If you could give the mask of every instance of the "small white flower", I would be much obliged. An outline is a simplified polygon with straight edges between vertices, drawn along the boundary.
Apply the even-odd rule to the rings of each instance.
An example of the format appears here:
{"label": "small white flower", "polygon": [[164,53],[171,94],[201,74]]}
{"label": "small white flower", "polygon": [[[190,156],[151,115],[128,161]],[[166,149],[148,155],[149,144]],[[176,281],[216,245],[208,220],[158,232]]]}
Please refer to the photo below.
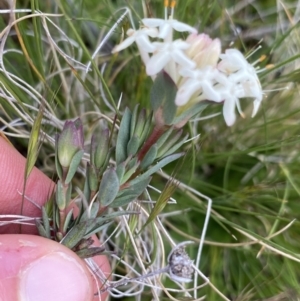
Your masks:
{"label": "small white flower", "polygon": [[148,75],[152,76],[158,73],[172,60],[178,64],[192,69],[196,66],[196,63],[187,57],[184,52],[189,46],[189,44],[181,40],[176,40],[172,42],[163,42],[165,43],[157,42],[152,43],[157,49],[147,63],[146,67],[146,71]]}
{"label": "small white flower", "polygon": [[182,22],[180,22],[174,19],[170,19],[166,20],[157,18],[143,18],[142,21],[144,25],[151,28],[155,27],[159,27],[159,32],[158,37],[164,39],[172,35],[172,29],[175,29],[176,31],[183,32],[187,31],[191,33],[197,33],[197,30],[189,25],[186,24]]}
{"label": "small white flower", "polygon": [[202,93],[202,99],[205,99],[218,102],[222,100],[220,93],[214,88],[216,81],[221,75],[217,69],[210,66],[200,69],[193,70],[187,69],[183,69],[179,72],[182,76],[186,78],[186,80],[180,87],[178,91],[176,96],[175,103],[178,106],[182,106],[188,103],[191,99],[193,95]]}
{"label": "small white flower", "polygon": [[[232,125],[235,120],[235,116],[234,109],[236,104],[240,113],[241,111],[239,104],[239,98],[243,98],[248,97],[254,98],[254,108],[252,114],[253,118],[257,112],[263,97],[262,89],[255,68],[250,64],[247,61],[240,51],[236,49],[229,49],[224,52],[226,53],[220,55],[221,61],[218,65],[218,69],[226,75],[227,75],[228,82],[222,82],[222,85],[226,87],[226,89],[229,93],[225,92],[225,87],[221,88],[220,91],[222,91],[223,95],[225,101],[223,111],[225,120],[228,125]],[[231,100],[229,99],[231,94]]]}
{"label": "small white flower", "polygon": [[[232,126],[236,120],[235,107],[239,110],[240,115],[244,116],[243,112],[242,112],[239,99],[249,97],[253,97],[253,95],[247,93],[243,84],[241,83],[236,83],[231,81],[229,77],[226,84],[217,84],[214,88],[219,94],[221,98],[224,102],[223,109],[223,114],[225,121],[228,126]],[[260,103],[260,100],[256,98],[254,101],[254,107],[252,117],[256,114]]]}
{"label": "small white flower", "polygon": [[122,42],[118,45],[113,48],[112,53],[118,52],[126,48],[135,42],[138,46],[140,50],[150,53],[154,51],[156,49],[155,48],[151,42],[150,43],[149,37],[155,37],[159,34],[158,33],[157,29],[144,27],[138,30],[130,29],[129,28],[126,34],[129,36]]}

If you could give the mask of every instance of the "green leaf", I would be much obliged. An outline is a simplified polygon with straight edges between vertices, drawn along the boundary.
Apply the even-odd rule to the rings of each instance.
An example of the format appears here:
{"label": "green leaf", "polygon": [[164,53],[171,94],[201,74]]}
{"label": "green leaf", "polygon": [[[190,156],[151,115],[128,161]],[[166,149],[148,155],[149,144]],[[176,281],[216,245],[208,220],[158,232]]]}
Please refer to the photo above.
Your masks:
{"label": "green leaf", "polygon": [[131,121],[130,130],[130,138],[134,135],[137,121],[138,119],[138,114],[139,104],[137,104],[134,108],[133,112],[132,113]]}
{"label": "green leaf", "polygon": [[49,216],[48,216],[46,208],[43,205],[41,209],[42,211],[42,219],[44,228],[46,233],[46,234],[45,238],[46,237],[50,239],[51,238],[50,229]]}
{"label": "green leaf", "polygon": [[183,113],[178,116],[175,117],[172,123],[173,124],[175,125],[187,120],[201,112],[208,106],[208,102],[207,101],[203,101],[203,102],[198,103],[184,111]]}
{"label": "green leaf", "polygon": [[118,193],[119,189],[119,180],[118,176],[116,172],[113,168],[110,168],[104,173],[101,181],[98,195],[98,199],[100,202],[102,206],[108,206],[114,200]]}
{"label": "green leaf", "polygon": [[66,207],[66,200],[64,191],[64,187],[60,179],[57,183],[56,187],[56,191],[55,195],[56,199],[56,203],[59,209],[60,210],[64,210]]}
{"label": "green leaf", "polygon": [[125,173],[125,162],[120,163],[118,166],[117,164],[116,171],[116,172],[118,176],[120,183],[122,183],[122,179]]}
{"label": "green leaf", "polygon": [[87,208],[82,215],[80,219],[81,223],[82,221],[86,221],[90,219],[96,218],[97,215],[100,207],[100,203],[98,201],[94,201],[90,209]]}
{"label": "green leaf", "polygon": [[145,123],[143,131],[140,136],[140,143],[143,144],[148,136],[148,135],[150,131],[150,129],[152,125],[153,112],[152,110],[150,114],[149,114],[147,119]]}
{"label": "green leaf", "polygon": [[57,174],[60,180],[61,178],[61,181],[63,176],[62,167],[59,162],[58,155],[58,135],[56,135],[55,140],[55,165]]}
{"label": "green leaf", "polygon": [[105,248],[106,247],[90,247],[92,248],[88,248],[80,250],[76,252],[76,255],[83,259],[86,258],[94,257],[95,256],[104,254]]}
{"label": "green leaf", "polygon": [[66,217],[65,222],[63,227],[63,231],[66,232],[67,232],[70,225],[71,218],[73,217],[73,209],[71,209],[68,213]]}
{"label": "green leaf", "polygon": [[43,237],[51,239],[50,238],[52,237],[49,237],[47,231],[41,222],[42,221],[40,221],[36,219],[35,222],[36,228],[37,226],[38,234]]}
{"label": "green leaf", "polygon": [[169,75],[165,71],[161,71],[157,76],[151,89],[150,94],[150,100],[152,108],[155,112],[160,109],[164,124],[168,125],[172,123],[177,111],[177,107],[175,104],[175,99],[177,91],[177,86]]}
{"label": "green leaf", "polygon": [[64,237],[61,241],[61,245],[62,244],[71,249],[75,247],[81,240],[85,235],[86,234],[87,226],[87,222],[80,222],[80,223],[74,226]]}
{"label": "green leaf", "polygon": [[67,176],[66,175],[65,184],[66,184],[70,183],[74,176],[77,170],[83,156],[84,152],[84,150],[79,150],[73,157],[71,161]]}
{"label": "green leaf", "polygon": [[159,149],[167,140],[174,130],[173,126],[172,128],[171,126],[166,132],[162,134],[160,138],[157,141],[157,145]]}
{"label": "green leaf", "polygon": [[151,165],[156,158],[158,150],[157,144],[153,144],[148,151],[144,157],[140,165],[140,169],[143,170],[144,170]]}
{"label": "green leaf", "polygon": [[159,161],[159,162],[144,173],[136,178],[129,183],[132,185],[133,185],[137,183],[146,179],[153,174],[163,167],[171,162],[176,160],[181,157],[186,153],[182,152],[180,153],[171,155],[166,157]]}
{"label": "green leaf", "polygon": [[163,154],[163,156],[167,156],[177,151],[186,141],[188,137],[188,135],[185,136],[185,137],[181,139],[178,143],[172,146],[167,152]]}
{"label": "green leaf", "polygon": [[123,116],[122,119],[119,130],[116,145],[116,163],[118,164],[126,160],[127,156],[127,145],[130,138],[130,130],[131,118],[131,114],[130,109],[126,108]]}
{"label": "green leaf", "polygon": [[153,208],[147,220],[140,230],[140,232],[151,222],[160,214],[165,207],[170,198],[173,194],[177,188],[177,185],[173,182],[175,181],[169,180],[171,181],[168,181],[165,188],[160,195]]}
{"label": "green leaf", "polygon": [[106,221],[100,225],[96,224],[94,224],[94,222],[89,226],[86,232],[85,238],[87,238],[93,235],[94,234],[95,234],[102,231],[104,229],[108,227],[113,221]]}
{"label": "green leaf", "polygon": [[120,184],[121,185],[128,181],[129,178],[135,173],[138,168],[140,164],[140,162],[136,162],[136,164],[129,169],[124,175]]}
{"label": "green leaf", "polygon": [[[180,138],[182,134],[182,129],[178,129],[180,130],[175,130],[172,136],[166,141],[164,143],[160,149],[159,149],[157,157],[159,158],[161,157],[170,150],[173,146]],[[183,144],[185,140],[181,140],[180,143],[183,142]],[[173,152],[169,153],[172,154]]]}
{"label": "green leaf", "polygon": [[136,154],[139,148],[140,144],[140,140],[138,136],[134,135],[133,135],[129,141],[127,147],[127,154],[128,156],[132,156]]}
{"label": "green leaf", "polygon": [[98,187],[99,187],[99,183],[97,173],[95,166],[90,165],[89,161],[87,164],[87,170],[86,170],[88,182],[89,187],[90,191],[97,191]]}
{"label": "green leaf", "polygon": [[152,179],[149,177],[147,178],[129,186],[129,187],[120,192],[119,196],[118,196],[110,206],[112,208],[124,206],[128,204],[132,201],[136,199],[138,196],[142,194]]}
{"label": "green leaf", "polygon": [[143,132],[145,126],[146,120],[146,110],[143,108],[140,112],[137,120],[134,132],[135,135],[140,138]]}

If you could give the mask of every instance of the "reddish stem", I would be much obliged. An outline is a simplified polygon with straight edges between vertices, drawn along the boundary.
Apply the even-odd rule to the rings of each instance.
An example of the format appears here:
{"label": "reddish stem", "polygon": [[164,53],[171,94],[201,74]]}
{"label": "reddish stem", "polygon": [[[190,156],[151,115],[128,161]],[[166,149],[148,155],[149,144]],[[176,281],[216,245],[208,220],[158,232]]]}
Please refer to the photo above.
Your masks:
{"label": "reddish stem", "polygon": [[145,143],[141,149],[138,154],[138,160],[141,161],[143,161],[142,160],[152,145],[156,143],[157,141],[165,131],[165,127],[160,125],[155,125],[155,126],[151,134],[148,138]]}

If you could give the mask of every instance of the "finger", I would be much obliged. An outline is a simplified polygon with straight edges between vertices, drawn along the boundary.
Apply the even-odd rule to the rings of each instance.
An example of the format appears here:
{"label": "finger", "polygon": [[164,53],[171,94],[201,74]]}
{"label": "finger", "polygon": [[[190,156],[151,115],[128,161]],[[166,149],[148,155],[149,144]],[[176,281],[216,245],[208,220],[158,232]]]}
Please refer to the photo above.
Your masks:
{"label": "finger", "polygon": [[[0,136],[0,215],[7,214],[20,214],[22,196],[17,192],[23,190],[24,174],[26,159],[22,156],[10,145],[2,138]],[[54,183],[50,179],[37,169],[34,168],[28,180],[25,193],[27,197],[42,205],[47,199],[54,187]],[[96,269],[99,269],[108,277],[111,271],[107,256],[96,256],[92,258],[96,265]],[[41,210],[29,202],[25,200],[23,214],[28,216],[41,217]],[[8,226],[0,227],[0,233],[18,233],[20,228],[18,225],[10,225]],[[34,234],[37,233],[36,227],[22,227],[22,232]],[[91,277],[93,278],[94,293],[97,293],[97,288],[101,287],[101,283],[95,281],[95,277]],[[95,245],[99,246],[100,244],[96,237],[93,237]],[[101,300],[105,300],[106,294],[101,295]],[[1,235],[0,242],[0,247],[1,249],[2,237]],[[99,301],[99,295],[94,299]],[[46,240],[47,242],[51,242],[51,240]]]}
{"label": "finger", "polygon": [[[26,160],[14,147],[9,144],[0,136],[0,215],[9,214],[21,214],[22,198],[23,197],[19,194],[23,192],[24,176]],[[46,202],[54,187],[54,183],[49,178],[36,168],[34,168],[31,173],[27,181],[25,191],[26,198],[24,198],[23,209],[22,215],[36,217],[41,215],[40,209],[27,199],[29,199],[40,205],[44,204]],[[0,227],[1,233],[17,233],[20,229],[19,225],[11,226]],[[22,227],[23,233],[36,233],[35,227]]]}
{"label": "finger", "polygon": [[78,301],[93,300],[92,278],[86,267],[85,263],[70,250],[64,246],[53,241],[38,236],[26,235],[1,235],[0,252],[0,300],[8,301],[12,300],[21,301],[37,300],[52,301]]}

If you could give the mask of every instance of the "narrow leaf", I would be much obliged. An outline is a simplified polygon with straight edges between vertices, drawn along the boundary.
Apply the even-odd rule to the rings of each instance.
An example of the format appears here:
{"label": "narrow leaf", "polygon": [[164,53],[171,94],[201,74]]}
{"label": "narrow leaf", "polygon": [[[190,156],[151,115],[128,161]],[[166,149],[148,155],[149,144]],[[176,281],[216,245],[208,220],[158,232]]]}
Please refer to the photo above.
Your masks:
{"label": "narrow leaf", "polygon": [[116,197],[119,190],[119,181],[118,176],[116,172],[113,168],[111,168],[104,173],[101,181],[98,195],[98,199],[100,202],[102,206],[108,206],[115,198]]}
{"label": "narrow leaf", "polygon": [[50,227],[49,218],[45,207],[43,205],[42,208],[42,217],[43,225],[45,229],[46,235],[46,237],[50,239],[51,238],[50,231]]}
{"label": "narrow leaf", "polygon": [[184,155],[184,151],[180,153],[174,154],[164,158],[161,160],[159,162],[144,173],[130,182],[131,185],[133,185],[141,181],[146,179],[153,174],[163,167],[171,162],[176,160]]}
{"label": "narrow leaf", "polygon": [[87,226],[87,222],[81,222],[72,228],[61,241],[61,245],[62,244],[71,249],[76,246],[85,235],[86,234]]}
{"label": "narrow leaf", "polygon": [[177,86],[169,75],[165,71],[161,71],[157,76],[151,89],[150,96],[150,100],[152,108],[155,112],[160,109],[162,113],[163,120],[165,124],[171,124],[176,114],[177,108],[175,104],[175,99],[177,91]]}
{"label": "narrow leaf", "polygon": [[78,256],[81,258],[88,258],[103,254],[105,250],[105,247],[91,247],[93,248],[88,248],[77,251],[76,254]]}
{"label": "narrow leaf", "polygon": [[77,170],[83,156],[84,152],[84,150],[79,150],[74,156],[71,161],[67,176],[66,177],[65,182],[66,184],[70,183],[74,176]]}
{"label": "narrow leaf", "polygon": [[131,118],[131,114],[130,109],[126,108],[121,122],[117,139],[116,146],[116,163],[118,164],[126,160],[127,156],[127,145],[130,138],[130,130]]}

